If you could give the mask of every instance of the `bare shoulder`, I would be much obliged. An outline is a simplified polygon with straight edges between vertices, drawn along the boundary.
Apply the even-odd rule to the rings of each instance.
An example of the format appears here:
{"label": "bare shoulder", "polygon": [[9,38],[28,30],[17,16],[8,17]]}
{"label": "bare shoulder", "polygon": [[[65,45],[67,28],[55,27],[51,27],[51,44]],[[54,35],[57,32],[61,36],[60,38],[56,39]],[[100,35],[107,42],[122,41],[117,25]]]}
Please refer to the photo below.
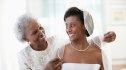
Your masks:
{"label": "bare shoulder", "polygon": [[64,52],[65,50],[65,46],[67,45],[65,45],[61,46],[61,47],[57,49],[56,53],[56,57],[61,58],[59,59],[63,59]]}
{"label": "bare shoulder", "polygon": [[97,60],[101,65],[102,61],[102,52],[100,48],[95,44],[91,44],[90,47],[90,51],[96,58]]}

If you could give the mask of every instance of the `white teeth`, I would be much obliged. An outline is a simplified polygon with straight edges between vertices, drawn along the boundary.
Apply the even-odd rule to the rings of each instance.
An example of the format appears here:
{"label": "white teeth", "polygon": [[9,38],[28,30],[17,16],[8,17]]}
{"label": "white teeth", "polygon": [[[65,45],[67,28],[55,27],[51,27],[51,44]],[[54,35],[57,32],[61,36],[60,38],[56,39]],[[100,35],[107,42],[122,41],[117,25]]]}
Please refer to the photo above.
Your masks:
{"label": "white teeth", "polygon": [[42,38],[44,37],[40,38],[40,39],[44,39]]}
{"label": "white teeth", "polygon": [[70,37],[74,35],[75,34],[69,34]]}

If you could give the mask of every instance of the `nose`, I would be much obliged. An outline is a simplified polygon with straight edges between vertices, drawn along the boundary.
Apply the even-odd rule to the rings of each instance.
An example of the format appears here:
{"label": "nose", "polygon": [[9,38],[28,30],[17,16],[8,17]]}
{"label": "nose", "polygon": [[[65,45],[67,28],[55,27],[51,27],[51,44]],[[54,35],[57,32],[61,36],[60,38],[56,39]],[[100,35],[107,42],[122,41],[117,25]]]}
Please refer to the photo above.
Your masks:
{"label": "nose", "polygon": [[39,30],[39,34],[40,36],[44,36],[45,35],[45,31],[43,30]]}
{"label": "nose", "polygon": [[66,27],[66,32],[71,32],[72,30],[69,26],[67,29]]}

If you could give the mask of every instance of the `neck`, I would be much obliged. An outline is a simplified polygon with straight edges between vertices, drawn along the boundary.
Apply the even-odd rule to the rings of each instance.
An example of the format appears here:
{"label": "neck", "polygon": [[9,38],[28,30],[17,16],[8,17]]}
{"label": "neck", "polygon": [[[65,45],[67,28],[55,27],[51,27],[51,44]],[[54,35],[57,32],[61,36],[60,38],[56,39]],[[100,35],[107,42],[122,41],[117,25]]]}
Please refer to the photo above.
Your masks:
{"label": "neck", "polygon": [[30,44],[31,48],[37,51],[42,51],[46,50],[46,49],[48,45],[47,41],[43,42],[43,43],[39,45],[40,44]]}
{"label": "neck", "polygon": [[75,48],[79,50],[82,50],[88,47],[89,46],[89,42],[88,44],[86,37],[80,39],[79,40],[73,41],[71,41],[71,45]]}

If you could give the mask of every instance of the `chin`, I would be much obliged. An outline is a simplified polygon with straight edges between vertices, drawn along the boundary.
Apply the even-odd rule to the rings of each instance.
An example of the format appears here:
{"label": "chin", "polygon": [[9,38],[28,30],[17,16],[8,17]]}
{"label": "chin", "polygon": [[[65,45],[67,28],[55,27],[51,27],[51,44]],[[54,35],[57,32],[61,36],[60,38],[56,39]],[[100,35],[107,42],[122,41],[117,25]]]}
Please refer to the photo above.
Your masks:
{"label": "chin", "polygon": [[73,38],[69,38],[70,41],[75,41],[77,39]]}

